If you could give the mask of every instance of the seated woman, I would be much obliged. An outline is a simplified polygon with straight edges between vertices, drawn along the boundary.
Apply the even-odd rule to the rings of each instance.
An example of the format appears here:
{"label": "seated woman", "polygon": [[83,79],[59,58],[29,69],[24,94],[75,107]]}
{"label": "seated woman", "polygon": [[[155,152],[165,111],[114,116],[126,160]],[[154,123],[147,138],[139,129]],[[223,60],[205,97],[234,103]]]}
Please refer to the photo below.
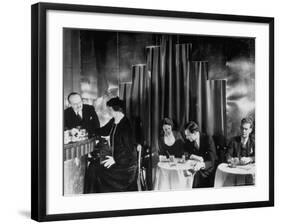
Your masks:
{"label": "seated woman", "polygon": [[109,136],[110,153],[107,154],[100,163],[101,165],[98,170],[99,188],[99,192],[110,192],[133,191],[137,191],[137,155],[133,145],[132,130],[130,123],[128,119],[123,112],[123,101],[116,97],[111,99],[107,102],[107,106],[109,111],[113,118],[104,126],[96,130],[95,133],[102,136]]}
{"label": "seated woman", "polygon": [[165,155],[168,157],[173,154],[176,158],[181,158],[184,153],[183,148],[184,148],[184,144],[183,139],[180,133],[174,130],[174,125],[172,120],[168,118],[164,118],[161,125],[162,129],[160,136],[159,143],[160,155]]}

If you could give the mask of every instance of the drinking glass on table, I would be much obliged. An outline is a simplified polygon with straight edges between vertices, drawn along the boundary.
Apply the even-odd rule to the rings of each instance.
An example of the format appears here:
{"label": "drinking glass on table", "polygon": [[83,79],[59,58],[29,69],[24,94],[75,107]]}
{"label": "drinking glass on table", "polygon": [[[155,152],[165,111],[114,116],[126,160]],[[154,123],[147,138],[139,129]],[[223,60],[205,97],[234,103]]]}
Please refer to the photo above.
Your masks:
{"label": "drinking glass on table", "polygon": [[233,157],[229,159],[228,162],[228,166],[232,168],[235,168],[238,164],[239,166],[239,158],[235,157]]}
{"label": "drinking glass on table", "polygon": [[184,152],[184,157],[186,162],[189,158],[189,153],[188,152]]}
{"label": "drinking glass on table", "polygon": [[175,160],[175,156],[174,155],[170,155],[169,158],[170,162],[174,162]]}

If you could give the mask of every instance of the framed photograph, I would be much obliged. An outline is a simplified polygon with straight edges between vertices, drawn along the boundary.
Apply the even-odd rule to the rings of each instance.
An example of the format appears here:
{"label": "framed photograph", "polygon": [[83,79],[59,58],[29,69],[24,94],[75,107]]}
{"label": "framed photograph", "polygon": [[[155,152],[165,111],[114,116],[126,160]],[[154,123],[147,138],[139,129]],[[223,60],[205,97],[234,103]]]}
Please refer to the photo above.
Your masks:
{"label": "framed photograph", "polygon": [[169,213],[270,206],[274,204],[274,18],[143,9],[45,3],[32,4],[32,209],[32,220],[45,221]]}

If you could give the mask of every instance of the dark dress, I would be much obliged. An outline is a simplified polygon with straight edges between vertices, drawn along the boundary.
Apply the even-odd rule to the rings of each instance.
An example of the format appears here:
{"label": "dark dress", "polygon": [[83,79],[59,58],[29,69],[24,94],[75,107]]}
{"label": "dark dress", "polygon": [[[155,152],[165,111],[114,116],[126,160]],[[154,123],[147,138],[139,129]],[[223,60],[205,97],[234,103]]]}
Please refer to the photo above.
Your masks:
{"label": "dark dress", "polygon": [[232,157],[239,157],[237,158],[246,157],[254,157],[255,155],[255,142],[253,138],[251,137],[249,137],[247,142],[243,148],[243,146],[241,142],[241,136],[234,136],[230,141],[228,146],[228,150],[226,154],[226,159],[228,159]]}
{"label": "dark dress", "polygon": [[161,136],[159,140],[159,148],[160,152],[159,153],[160,155],[164,155],[168,157],[170,156],[168,155],[173,155],[177,158],[181,158],[184,153],[184,142],[182,137],[181,134],[175,131],[173,131],[173,134],[175,138],[175,141],[173,145],[169,146],[165,144],[164,140],[164,136]]}
{"label": "dark dress", "polygon": [[193,184],[193,188],[206,187],[212,187],[213,183],[213,180],[209,178],[213,178],[212,174],[215,172],[215,166],[216,156],[215,145],[212,138],[209,136],[204,134],[200,134],[200,142],[199,149],[195,144],[195,142],[191,142],[187,140],[186,139],[185,146],[185,151],[190,155],[192,154],[203,157],[205,165],[205,169],[197,171],[194,177]]}
{"label": "dark dress", "polygon": [[100,127],[100,123],[97,115],[95,110],[93,106],[89,105],[83,104],[82,111],[82,119],[76,115],[76,114],[72,108],[70,107],[64,110],[64,128],[66,129],[70,129],[78,127],[76,126],[81,126],[82,129],[86,129],[86,130],[91,136],[94,132],[94,130]]}
{"label": "dark dress", "polygon": [[133,191],[137,191],[137,157],[136,150],[134,149],[131,126],[129,120],[124,116],[117,125],[114,123],[114,119],[112,119],[104,126],[96,130],[96,135],[106,136],[110,136],[110,146],[111,154],[112,155],[116,163],[109,168],[105,168],[103,165],[99,165],[98,170],[99,192],[112,192]]}

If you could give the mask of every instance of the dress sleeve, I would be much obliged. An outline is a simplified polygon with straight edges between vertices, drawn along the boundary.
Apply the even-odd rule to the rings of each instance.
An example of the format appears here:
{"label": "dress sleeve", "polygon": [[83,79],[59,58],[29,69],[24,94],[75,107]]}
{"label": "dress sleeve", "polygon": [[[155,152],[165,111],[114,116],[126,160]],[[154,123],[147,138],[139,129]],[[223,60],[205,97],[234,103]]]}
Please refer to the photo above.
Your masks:
{"label": "dress sleeve", "polygon": [[102,127],[99,128],[95,130],[95,134],[97,135],[104,136],[108,136],[110,133],[110,131],[114,122],[114,118],[112,118],[109,122]]}
{"label": "dress sleeve", "polygon": [[96,129],[100,128],[100,123],[98,117],[94,108],[95,107],[91,107],[90,111],[90,115],[92,118],[90,125],[90,130],[93,132],[95,132]]}

